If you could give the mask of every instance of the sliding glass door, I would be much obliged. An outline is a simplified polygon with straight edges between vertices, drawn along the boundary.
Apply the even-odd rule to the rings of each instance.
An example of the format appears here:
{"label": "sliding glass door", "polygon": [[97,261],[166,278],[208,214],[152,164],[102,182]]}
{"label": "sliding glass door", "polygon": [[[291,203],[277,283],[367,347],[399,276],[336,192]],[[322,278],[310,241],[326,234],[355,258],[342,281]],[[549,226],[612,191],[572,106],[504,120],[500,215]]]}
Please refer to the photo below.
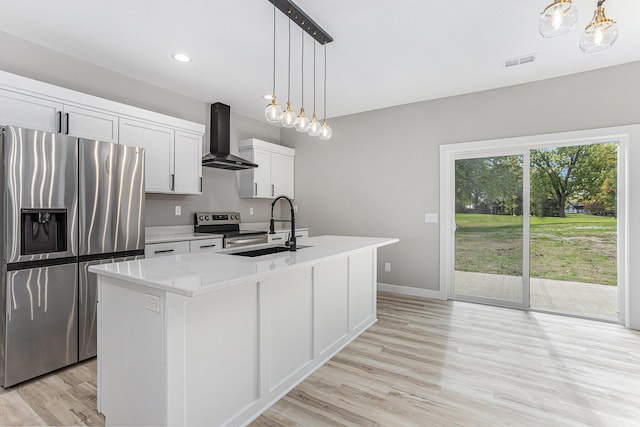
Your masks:
{"label": "sliding glass door", "polygon": [[559,313],[604,320],[620,320],[619,310],[622,294],[618,291],[620,246],[619,151],[619,142],[599,141],[579,145],[526,147],[505,151],[480,151],[458,152],[451,160],[452,171],[448,207],[455,213],[446,220],[454,222],[447,255],[453,271],[448,271],[449,296],[457,300]]}
{"label": "sliding glass door", "polygon": [[488,157],[472,157],[455,160],[455,260],[454,265],[455,299],[518,307],[528,306],[528,276],[525,270],[526,249],[524,242],[527,218],[523,213],[527,211],[524,194],[526,152],[506,155],[496,155]]}

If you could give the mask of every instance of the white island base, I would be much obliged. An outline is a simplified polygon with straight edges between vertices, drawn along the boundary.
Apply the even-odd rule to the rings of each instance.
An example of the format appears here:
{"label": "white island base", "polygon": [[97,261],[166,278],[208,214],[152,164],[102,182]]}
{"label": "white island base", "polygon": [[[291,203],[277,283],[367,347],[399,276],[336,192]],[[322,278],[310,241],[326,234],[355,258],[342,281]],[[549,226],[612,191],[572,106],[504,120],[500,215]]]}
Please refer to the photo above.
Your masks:
{"label": "white island base", "polygon": [[[106,416],[106,425],[155,425],[195,426],[246,425],[257,417],[376,321],[376,267],[377,248],[398,241],[394,239],[355,238],[323,236],[304,240],[303,244],[314,245],[295,253],[283,253],[254,258],[217,254],[196,254],[129,262],[93,269],[99,276],[98,373],[98,409]],[[206,271],[218,271],[219,278],[206,277]],[[168,277],[151,281],[154,272]],[[341,238],[334,250],[327,246]],[[253,274],[246,273],[248,267],[253,267]],[[202,285],[193,288],[194,280]],[[243,271],[234,275],[233,268]]]}

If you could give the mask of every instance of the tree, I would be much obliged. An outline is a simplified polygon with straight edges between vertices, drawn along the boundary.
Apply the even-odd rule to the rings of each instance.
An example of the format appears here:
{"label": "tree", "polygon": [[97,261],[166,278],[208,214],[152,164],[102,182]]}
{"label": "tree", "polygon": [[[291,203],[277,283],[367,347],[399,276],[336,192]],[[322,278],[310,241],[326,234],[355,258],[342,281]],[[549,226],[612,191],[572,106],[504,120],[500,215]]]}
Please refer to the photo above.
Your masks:
{"label": "tree", "polygon": [[[617,166],[617,146],[611,143],[549,148],[531,150],[531,185],[532,205],[536,215],[565,217],[565,208],[569,199],[583,201],[602,202],[598,199],[607,196],[611,200],[611,183],[615,183],[615,174]],[[603,186],[607,179],[610,184],[603,191]]]}

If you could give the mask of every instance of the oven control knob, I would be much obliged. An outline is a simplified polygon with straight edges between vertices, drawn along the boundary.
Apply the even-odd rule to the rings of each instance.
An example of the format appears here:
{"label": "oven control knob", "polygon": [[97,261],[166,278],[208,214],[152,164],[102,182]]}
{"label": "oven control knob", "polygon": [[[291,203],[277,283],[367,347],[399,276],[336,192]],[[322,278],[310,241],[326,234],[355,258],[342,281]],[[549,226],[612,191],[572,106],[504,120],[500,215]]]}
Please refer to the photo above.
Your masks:
{"label": "oven control knob", "polygon": [[239,218],[238,214],[237,216],[236,214],[233,218],[233,219],[238,220]]}
{"label": "oven control knob", "polygon": [[209,216],[207,214],[205,217],[206,222],[207,221],[209,220]]}
{"label": "oven control knob", "polygon": [[204,219],[204,218],[201,214],[199,217],[200,222],[201,221],[205,220]]}

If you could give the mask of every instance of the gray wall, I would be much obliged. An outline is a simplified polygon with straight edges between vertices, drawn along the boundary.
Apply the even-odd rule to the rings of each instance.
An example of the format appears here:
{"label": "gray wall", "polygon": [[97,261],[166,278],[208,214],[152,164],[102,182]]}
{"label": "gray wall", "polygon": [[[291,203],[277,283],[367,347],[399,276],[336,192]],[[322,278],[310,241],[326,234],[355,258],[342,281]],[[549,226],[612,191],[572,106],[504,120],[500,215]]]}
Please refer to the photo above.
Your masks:
{"label": "gray wall", "polygon": [[[332,119],[333,137],[328,143],[287,129],[282,131],[282,143],[296,149],[296,201],[299,206],[299,222],[311,227],[314,234],[335,234],[398,237],[401,243],[380,249],[378,276],[379,282],[435,290],[439,290],[439,224],[424,224],[424,212],[439,212],[439,145],[450,143],[539,134],[640,123],[640,86],[636,83],[640,72],[640,61],[629,64],[528,84],[384,109]],[[392,273],[385,273],[381,267],[385,261],[392,262]],[[630,148],[631,165],[636,162]]]}
{"label": "gray wall", "polygon": [[[204,124],[209,128],[209,105],[164,89],[135,80],[109,70],[0,32],[0,70],[5,71],[134,106]],[[147,195],[146,226],[163,225],[182,225],[193,224],[192,213],[201,210],[237,210],[241,212],[244,221],[267,221],[270,214],[270,202],[266,200],[241,200],[238,196],[237,173],[204,167],[203,174],[204,195],[200,196]],[[231,152],[237,154],[238,140],[253,137],[276,143],[280,140],[280,128],[233,113],[231,119]],[[176,204],[182,206],[182,216],[174,216]],[[254,207],[254,216],[249,215],[249,207]],[[204,142],[208,146],[208,133]]]}

